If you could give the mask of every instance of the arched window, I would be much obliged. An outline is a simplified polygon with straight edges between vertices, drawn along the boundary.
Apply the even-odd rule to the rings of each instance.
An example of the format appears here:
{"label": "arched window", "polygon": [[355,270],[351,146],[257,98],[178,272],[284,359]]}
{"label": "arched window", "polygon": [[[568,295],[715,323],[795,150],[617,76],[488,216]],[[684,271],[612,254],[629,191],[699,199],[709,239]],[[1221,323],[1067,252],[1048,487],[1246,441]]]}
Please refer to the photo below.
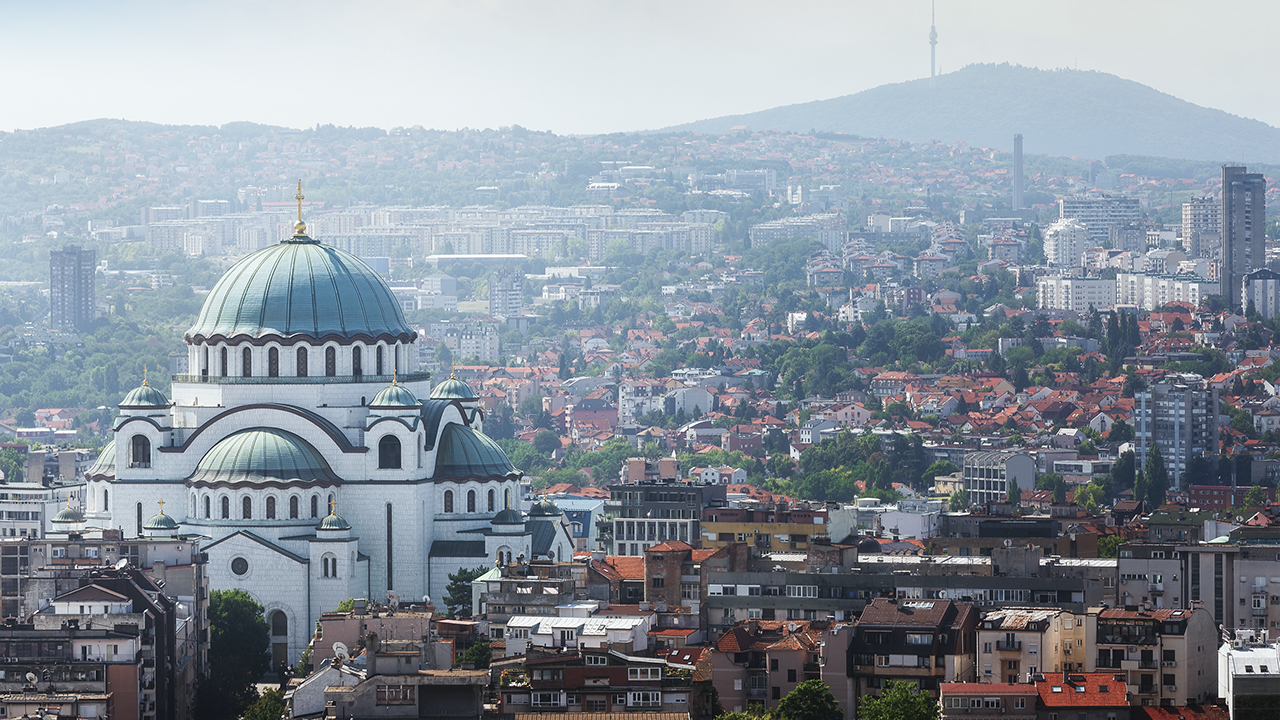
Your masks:
{"label": "arched window", "polygon": [[382,437],[379,442],[379,462],[378,467],[381,469],[398,469],[402,467],[401,456],[401,444],[399,439],[393,435],[388,434]]}
{"label": "arched window", "polygon": [[299,377],[306,377],[308,374],[308,352],[306,347],[299,346],[296,351],[296,375]]}
{"label": "arched window", "polygon": [[452,513],[454,510],[454,495],[452,490],[446,490],[444,494],[444,513]]}
{"label": "arched window", "polygon": [[355,376],[362,376],[362,348],[358,345],[352,347],[352,374]]}
{"label": "arched window", "polygon": [[336,556],[329,554],[322,557],[323,577],[330,578],[337,578],[337,563]]}
{"label": "arched window", "polygon": [[209,374],[209,357],[208,346],[203,346],[203,360],[201,366],[201,378],[207,378]]}
{"label": "arched window", "polygon": [[286,615],[283,611],[277,610],[271,614],[271,630],[273,636],[288,636],[288,620]]}
{"label": "arched window", "polygon": [[279,377],[279,353],[278,348],[273,347],[268,349],[268,377]]}
{"label": "arched window", "polygon": [[327,347],[325,351],[325,376],[332,377],[336,376],[336,349],[333,347]]}
{"label": "arched window", "polygon": [[492,513],[495,509],[495,492],[493,489],[489,489],[487,495],[487,510]]}
{"label": "arched window", "polygon": [[297,496],[291,496],[289,500],[290,505],[289,514],[290,519],[299,519],[299,500]]}
{"label": "arched window", "polygon": [[318,518],[318,496],[314,495],[310,499],[310,512],[311,518]]}
{"label": "arched window", "polygon": [[130,467],[137,468],[149,468],[151,464],[151,447],[149,439],[143,435],[132,435],[130,446],[131,453],[130,460]]}
{"label": "arched window", "polygon": [[229,502],[229,497],[223,496],[220,502],[221,519],[230,519]]}
{"label": "arched window", "polygon": [[142,516],[142,505],[140,502],[136,504],[136,535],[141,538],[143,521]]}
{"label": "arched window", "polygon": [[504,508],[510,508],[510,489],[505,489],[504,492]]}
{"label": "arched window", "polygon": [[220,374],[222,377],[226,377],[229,371],[228,360],[228,352],[225,346],[220,349]]}
{"label": "arched window", "polygon": [[252,519],[252,502],[250,497],[246,496],[242,498],[242,519]]}
{"label": "arched window", "polygon": [[102,495],[102,511],[109,511],[109,504],[108,500],[109,496],[107,489],[104,489]]}
{"label": "arched window", "polygon": [[468,490],[467,497],[467,512],[472,513],[476,512],[476,496],[474,490]]}
{"label": "arched window", "polygon": [[245,347],[242,351],[242,377],[252,377],[252,355],[251,348]]}
{"label": "arched window", "polygon": [[269,496],[266,501],[266,519],[276,519],[276,498],[273,496]]}
{"label": "arched window", "polygon": [[384,374],[384,364],[383,360],[384,354],[383,348],[380,344],[376,349],[376,374],[380,376],[380,375]]}
{"label": "arched window", "polygon": [[210,519],[211,507],[210,497],[206,495],[203,499],[203,515],[204,519]]}

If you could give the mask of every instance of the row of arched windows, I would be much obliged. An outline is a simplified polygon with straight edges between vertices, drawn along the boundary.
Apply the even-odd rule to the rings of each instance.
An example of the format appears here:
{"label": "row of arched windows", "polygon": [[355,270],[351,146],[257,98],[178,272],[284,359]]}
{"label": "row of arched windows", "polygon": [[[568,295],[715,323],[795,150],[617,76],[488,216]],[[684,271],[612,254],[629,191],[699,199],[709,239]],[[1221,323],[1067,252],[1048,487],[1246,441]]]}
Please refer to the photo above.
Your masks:
{"label": "row of arched windows", "polygon": [[[270,495],[266,497],[263,509],[263,517],[268,520],[281,519],[277,496]],[[217,499],[216,519],[232,520],[232,502],[229,496],[223,495]],[[249,520],[254,518],[254,503],[252,497],[245,495],[240,498],[237,519]],[[290,495],[288,499],[287,519],[300,519],[303,499],[300,495]],[[200,498],[202,519],[215,519],[214,498],[207,494]],[[320,495],[312,494],[309,498],[309,510],[311,519],[321,517]],[[191,513],[195,517],[197,499],[193,495]],[[334,496],[329,493],[328,502],[332,503]],[[106,501],[105,489],[104,491],[104,506]],[[323,510],[328,510],[327,505]]]}
{"label": "row of arched windows", "polygon": [[[394,349],[389,363],[383,345],[373,346],[373,369],[375,375],[390,374],[399,354],[398,344]],[[240,376],[247,377],[264,374],[263,367],[255,368],[253,348],[245,346],[240,350]],[[311,375],[309,347],[299,345],[294,352],[294,376],[306,377]],[[358,377],[364,374],[366,347],[361,344],[350,347],[351,374]],[[269,347],[267,353],[265,375],[269,377],[277,377],[281,375],[280,347]],[[337,348],[329,345],[324,351],[324,376],[331,377],[338,375]],[[231,375],[228,348],[224,346],[218,349],[217,366],[218,375],[225,377]],[[211,373],[209,350],[207,345],[203,350],[202,375],[208,377]]]}
{"label": "row of arched windows", "polygon": [[[466,513],[477,513],[477,492],[472,488],[466,492]],[[455,513],[454,491],[450,489],[444,491],[443,513]],[[496,495],[494,489],[488,489],[487,494],[487,512],[496,512]],[[504,507],[510,507],[510,489],[504,491]]]}

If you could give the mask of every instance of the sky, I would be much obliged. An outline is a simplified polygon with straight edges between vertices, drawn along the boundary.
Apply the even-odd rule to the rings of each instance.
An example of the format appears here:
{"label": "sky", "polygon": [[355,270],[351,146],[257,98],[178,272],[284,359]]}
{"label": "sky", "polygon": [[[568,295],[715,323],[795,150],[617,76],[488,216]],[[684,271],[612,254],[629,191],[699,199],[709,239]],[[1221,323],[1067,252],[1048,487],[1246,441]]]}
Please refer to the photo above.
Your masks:
{"label": "sky", "polygon": [[[930,0],[772,2],[703,0],[364,1],[360,2],[200,0],[177,2],[20,1],[0,3],[0,26],[6,30],[0,49],[0,130],[45,127],[104,117],[165,123],[210,125],[248,121],[299,128],[323,124],[450,129],[514,125],[570,135],[646,129],[848,94],[929,75]],[[1175,0],[941,0],[937,3],[938,63],[943,73],[979,62],[1006,62],[1049,69],[1071,67],[1112,73],[1202,105],[1280,126],[1280,93],[1267,92],[1265,51],[1280,17],[1280,2],[1258,0],[1216,3]]]}

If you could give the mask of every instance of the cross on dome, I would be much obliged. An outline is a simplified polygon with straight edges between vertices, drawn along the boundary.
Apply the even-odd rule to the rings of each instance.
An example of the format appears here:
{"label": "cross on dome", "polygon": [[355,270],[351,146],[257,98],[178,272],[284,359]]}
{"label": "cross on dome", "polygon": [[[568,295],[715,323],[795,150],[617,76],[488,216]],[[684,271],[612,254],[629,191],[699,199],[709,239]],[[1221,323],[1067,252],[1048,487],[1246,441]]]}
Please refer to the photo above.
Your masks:
{"label": "cross on dome", "polygon": [[302,192],[301,178],[297,182],[297,192],[294,199],[297,201],[298,215],[298,219],[294,229],[294,237],[302,237],[306,236],[306,226],[302,219],[302,202],[305,198]]}

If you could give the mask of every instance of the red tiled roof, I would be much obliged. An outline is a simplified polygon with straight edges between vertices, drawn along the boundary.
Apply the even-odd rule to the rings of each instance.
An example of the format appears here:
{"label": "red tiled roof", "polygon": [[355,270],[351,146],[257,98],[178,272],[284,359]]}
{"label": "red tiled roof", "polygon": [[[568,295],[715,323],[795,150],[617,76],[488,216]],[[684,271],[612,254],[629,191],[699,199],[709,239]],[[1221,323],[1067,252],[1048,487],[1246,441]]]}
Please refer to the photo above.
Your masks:
{"label": "red tiled roof", "polygon": [[1231,720],[1227,708],[1217,705],[1189,705],[1187,706],[1136,706],[1131,709],[1131,720]]}
{"label": "red tiled roof", "polygon": [[1128,707],[1127,686],[1123,674],[1118,681],[1115,673],[1097,672],[1093,673],[1062,673],[1046,674],[1045,680],[1036,683],[1036,688],[1039,693],[1041,703],[1047,707]]}
{"label": "red tiled roof", "polygon": [[642,557],[630,556],[606,556],[605,561],[614,567],[619,574],[624,579],[643,579],[645,575],[644,568],[644,561]]}

